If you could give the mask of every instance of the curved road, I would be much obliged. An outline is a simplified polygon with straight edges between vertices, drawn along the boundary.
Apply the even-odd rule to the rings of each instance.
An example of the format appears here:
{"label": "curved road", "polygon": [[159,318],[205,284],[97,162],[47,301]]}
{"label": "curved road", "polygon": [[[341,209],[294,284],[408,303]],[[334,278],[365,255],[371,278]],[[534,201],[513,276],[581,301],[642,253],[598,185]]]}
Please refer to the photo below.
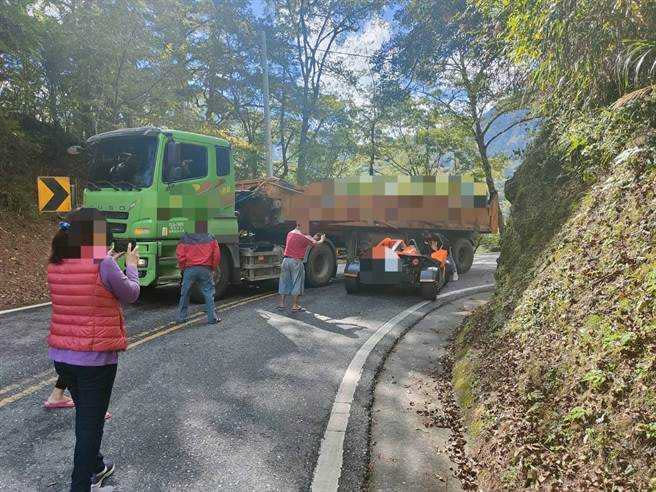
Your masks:
{"label": "curved road", "polygon": [[[339,384],[355,353],[377,328],[421,299],[398,292],[376,291],[348,297],[339,278],[331,286],[307,290],[303,300],[307,313],[277,312],[275,297],[269,292],[245,289],[217,303],[224,322],[208,327],[201,317],[184,327],[170,323],[175,311],[176,291],[166,288],[147,293],[138,305],[126,308],[131,348],[121,356],[110,409],[114,417],[106,423],[103,452],[115,460],[118,469],[110,482],[125,491],[158,490],[307,490],[311,484],[321,442]],[[45,411],[41,405],[51,388],[54,375],[46,355],[45,339],[50,308],[0,315],[0,331],[3,342],[0,353],[0,490],[67,490],[74,440],[74,415],[72,410]],[[496,255],[481,255],[470,272],[442,291],[446,292],[493,282]],[[362,478],[343,473],[340,489],[359,489]],[[363,469],[366,459],[366,439],[355,454]]]}

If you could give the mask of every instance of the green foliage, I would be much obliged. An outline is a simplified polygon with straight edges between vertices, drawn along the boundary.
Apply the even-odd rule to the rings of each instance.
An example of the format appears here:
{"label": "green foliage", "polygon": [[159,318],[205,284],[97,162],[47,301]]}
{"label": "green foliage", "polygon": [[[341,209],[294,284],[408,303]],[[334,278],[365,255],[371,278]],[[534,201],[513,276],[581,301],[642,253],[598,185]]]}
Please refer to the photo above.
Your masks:
{"label": "green foliage", "polygon": [[583,407],[578,406],[571,409],[564,418],[564,421],[568,423],[585,423],[590,416],[590,412]]}
{"label": "green foliage", "polygon": [[[520,116],[499,128],[493,124],[501,122],[500,116],[513,114],[524,104],[519,96],[521,77],[504,53],[500,38],[489,34],[494,27],[490,17],[484,16],[474,3],[463,0],[408,0],[398,17],[402,27],[393,41],[391,61],[384,69],[387,81],[392,81],[392,93],[397,94],[405,92],[399,87],[409,87],[415,92],[426,96],[424,104],[447,116],[467,134],[471,146],[477,155],[476,167],[485,178],[491,195],[496,193],[494,168],[507,166],[509,160],[499,159],[492,163],[489,148],[498,138],[524,120]],[[499,227],[503,229],[502,219]]]}
{"label": "green foliage", "polygon": [[624,57],[623,66],[624,85],[640,87],[641,85],[656,81],[656,39],[650,39],[646,40],[641,39],[626,42],[626,53]]}
{"label": "green foliage", "polygon": [[648,440],[656,441],[656,422],[649,422],[651,423],[641,424],[638,427],[638,431],[644,435]]}
{"label": "green foliage", "polygon": [[606,375],[603,370],[596,369],[592,369],[583,376],[582,380],[587,383],[590,388],[594,390],[600,390],[606,382]]}
{"label": "green foliage", "polygon": [[534,87],[538,90],[536,99],[546,112],[568,113],[573,107],[594,107],[612,102],[624,93],[640,87],[645,83],[653,82],[652,65],[646,61],[653,62],[653,33],[656,26],[656,4],[652,1],[626,0],[587,0],[574,2],[567,0],[522,0],[510,2],[503,0],[475,0],[476,5],[489,17],[496,20],[498,29],[506,44],[505,48],[514,61],[528,70]]}
{"label": "green foliage", "polygon": [[[434,175],[439,172],[472,173],[481,174],[480,162],[475,143],[470,131],[462,126],[460,120],[444,114],[433,107],[427,99],[422,98],[418,99],[407,98],[397,102],[387,112],[381,124],[387,128],[387,136],[382,137],[377,153],[384,166],[382,170],[386,172],[414,175]],[[496,168],[502,168],[504,163],[500,163]]]}
{"label": "green foliage", "polygon": [[499,234],[486,234],[480,236],[477,252],[483,253],[494,252],[498,252],[500,249],[500,238]]}
{"label": "green foliage", "polygon": [[[249,0],[217,2],[166,0],[155,2],[122,0],[115,2],[0,2],[0,80],[0,125],[10,127],[13,120],[27,115],[80,141],[93,134],[121,127],[156,125],[229,137],[234,149],[237,177],[250,178],[264,176],[261,43],[262,20],[254,16]],[[272,1],[268,32],[270,93],[272,110],[273,143],[282,151],[276,167],[279,176],[294,178],[298,160],[308,161],[306,174],[314,179],[349,172],[362,150],[350,108],[337,108],[345,103],[324,96],[318,72],[312,87],[302,85],[302,62],[315,71],[319,59],[325,59],[325,51],[315,51],[299,61],[294,32],[302,28],[301,19],[313,29],[325,19],[325,28],[335,31],[334,43],[343,41],[345,34],[357,30],[364,19],[371,17],[382,2],[366,0],[339,5],[334,2],[314,2],[311,9],[299,9],[301,3]],[[301,153],[298,134],[305,120],[305,145]],[[324,68],[326,72],[340,68],[329,55]],[[52,162],[42,161],[38,165],[49,166]],[[6,160],[18,163],[12,154]]]}

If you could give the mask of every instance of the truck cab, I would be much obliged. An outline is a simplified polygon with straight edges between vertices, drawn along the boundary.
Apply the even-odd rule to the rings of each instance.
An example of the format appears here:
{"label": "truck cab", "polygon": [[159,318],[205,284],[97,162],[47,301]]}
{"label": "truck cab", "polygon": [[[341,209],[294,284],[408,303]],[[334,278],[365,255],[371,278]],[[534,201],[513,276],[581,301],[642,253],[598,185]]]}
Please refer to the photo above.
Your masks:
{"label": "truck cab", "polygon": [[186,232],[208,232],[214,235],[222,246],[224,272],[231,272],[230,263],[238,268],[239,254],[237,221],[235,215],[235,178],[229,143],[223,139],[181,131],[150,127],[115,130],[88,138],[86,150],[89,156],[88,180],[84,186],[83,200],[84,206],[96,208],[103,212],[109,225],[109,234],[117,250],[124,250],[128,241],[139,244],[140,259],[138,269],[141,286],[151,286],[175,282],[179,278],[175,250],[179,238]]}

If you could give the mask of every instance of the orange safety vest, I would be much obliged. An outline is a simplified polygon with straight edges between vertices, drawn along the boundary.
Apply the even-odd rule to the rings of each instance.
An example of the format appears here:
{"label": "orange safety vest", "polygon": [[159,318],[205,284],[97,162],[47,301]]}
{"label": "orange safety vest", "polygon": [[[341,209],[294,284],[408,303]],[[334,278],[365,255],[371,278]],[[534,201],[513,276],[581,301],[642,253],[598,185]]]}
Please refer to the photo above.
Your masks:
{"label": "orange safety vest", "polygon": [[431,258],[434,260],[439,261],[443,266],[444,264],[445,266],[448,255],[448,251],[444,249],[440,249],[431,253]]}

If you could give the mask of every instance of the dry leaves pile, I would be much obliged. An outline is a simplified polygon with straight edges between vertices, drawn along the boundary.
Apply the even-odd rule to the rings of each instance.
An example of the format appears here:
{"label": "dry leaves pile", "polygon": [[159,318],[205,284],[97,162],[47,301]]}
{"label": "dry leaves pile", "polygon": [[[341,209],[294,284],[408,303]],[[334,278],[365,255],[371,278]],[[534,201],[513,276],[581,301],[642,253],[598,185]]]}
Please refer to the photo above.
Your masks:
{"label": "dry leaves pile", "polygon": [[446,450],[450,460],[457,468],[453,471],[455,476],[460,480],[462,488],[466,490],[472,490],[477,488],[477,463],[466,453],[466,442],[460,408],[456,402],[451,381],[451,373],[453,365],[453,358],[447,354],[440,359],[438,369],[435,373],[431,375],[434,381],[437,400],[441,403],[442,411],[433,410],[429,411],[417,411],[418,415],[426,416],[425,427],[441,427],[450,429],[449,443]]}

